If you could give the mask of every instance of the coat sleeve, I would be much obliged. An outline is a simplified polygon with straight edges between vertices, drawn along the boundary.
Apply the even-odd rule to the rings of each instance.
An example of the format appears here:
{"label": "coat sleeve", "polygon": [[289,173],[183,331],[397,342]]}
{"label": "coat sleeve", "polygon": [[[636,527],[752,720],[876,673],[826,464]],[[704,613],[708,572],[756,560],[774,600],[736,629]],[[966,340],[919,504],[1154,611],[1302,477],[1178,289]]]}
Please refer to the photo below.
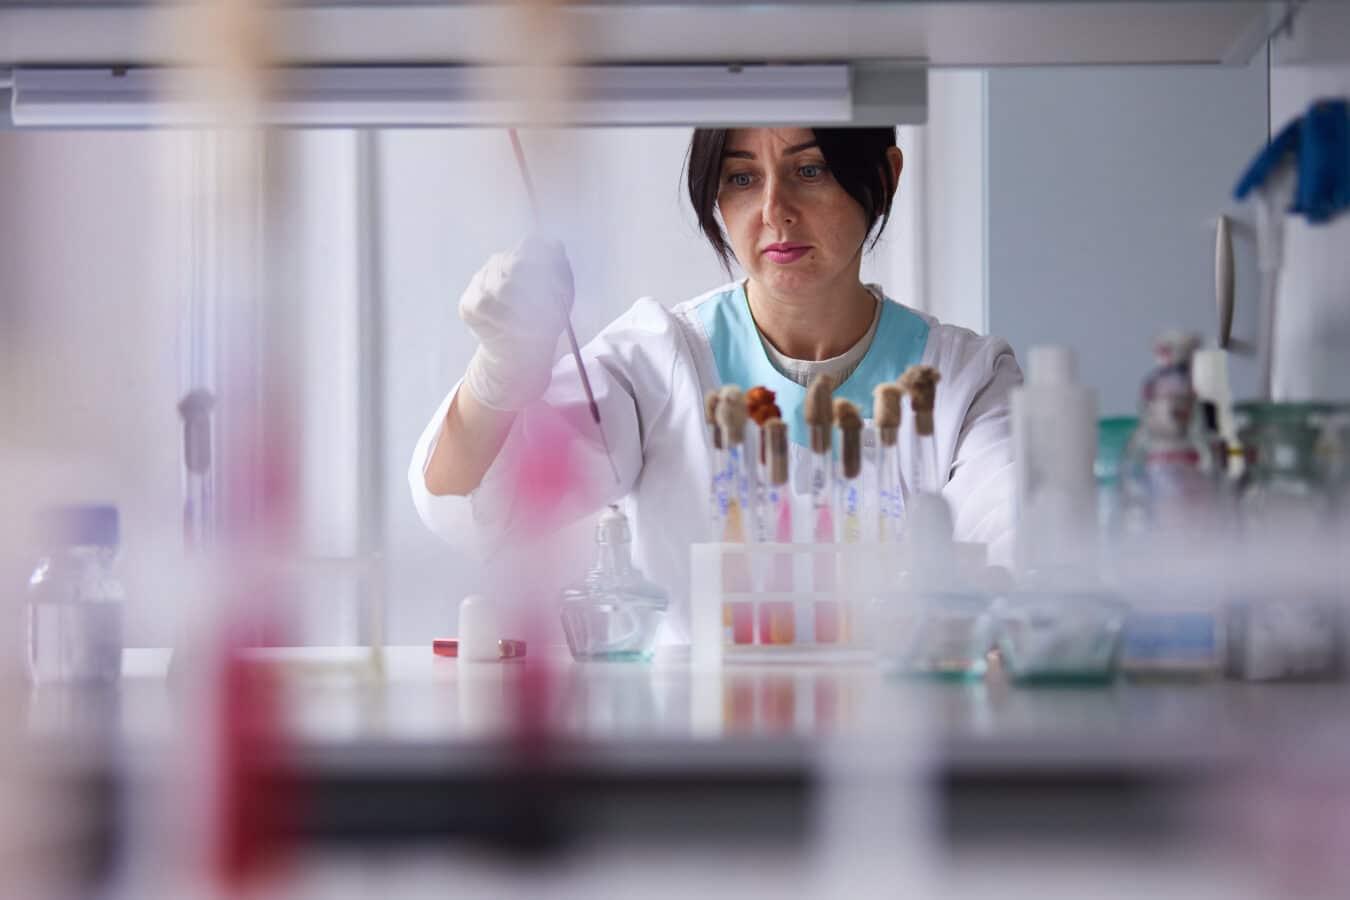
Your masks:
{"label": "coat sleeve", "polygon": [[585,346],[582,352],[619,479],[606,460],[601,434],[593,421],[573,358],[569,353],[556,362],[545,397],[519,413],[502,449],[477,488],[467,496],[436,496],[427,490],[424,471],[441,433],[442,423],[456,392],[464,388],[458,383],[441,403],[415,445],[408,473],[413,503],[426,526],[452,545],[487,560],[513,538],[552,531],[623,497],[631,491],[643,467],[642,406],[663,402],[670,389],[668,368],[660,361],[672,352],[674,338],[666,311],[653,301],[642,301]]}
{"label": "coat sleeve", "polygon": [[958,401],[967,404],[957,434],[948,482],[944,492],[953,509],[956,539],[986,543],[990,565],[1012,566],[1013,558],[1014,528],[1014,463],[1010,408],[1010,391],[1022,382],[1022,373],[1011,348],[1003,339],[976,336],[967,332],[960,336],[948,365],[957,369],[955,381],[964,382],[965,389],[958,394]]}

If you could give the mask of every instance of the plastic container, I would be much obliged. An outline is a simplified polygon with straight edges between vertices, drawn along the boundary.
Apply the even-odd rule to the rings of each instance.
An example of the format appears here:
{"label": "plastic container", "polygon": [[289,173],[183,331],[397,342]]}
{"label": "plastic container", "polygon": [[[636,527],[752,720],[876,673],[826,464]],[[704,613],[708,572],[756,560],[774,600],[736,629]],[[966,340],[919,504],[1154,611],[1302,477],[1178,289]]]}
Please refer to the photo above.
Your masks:
{"label": "plastic container", "polygon": [[1030,349],[1027,383],[1012,390],[1010,401],[1016,465],[1017,563],[1019,571],[1055,570],[1087,566],[1097,549],[1093,537],[1097,514],[1094,465],[1097,449],[1097,393],[1077,381],[1077,357],[1067,347],[1043,346]]}
{"label": "plastic container", "polygon": [[1126,608],[1115,595],[1107,592],[1060,590],[1019,591],[1001,597],[994,603],[996,642],[1004,667],[1014,681],[1026,683],[1106,683],[1115,677]]}
{"label": "plastic container", "polygon": [[1283,597],[1254,598],[1233,604],[1227,617],[1230,639],[1226,673],[1233,678],[1250,681],[1318,681],[1338,678],[1343,672],[1344,635],[1344,612],[1336,598],[1311,596],[1298,599]]}
{"label": "plastic container", "polygon": [[1231,535],[1196,535],[1183,542],[1164,535],[1137,543],[1117,553],[1113,584],[1127,601],[1129,609],[1123,633],[1120,666],[1127,678],[1194,681],[1221,676],[1225,669],[1227,633],[1224,599],[1232,581],[1229,563],[1235,551]]}
{"label": "plastic container", "polygon": [[27,669],[33,684],[111,682],[120,678],[123,635],[124,588],[113,571],[119,543],[119,519],[116,507],[104,505],[55,508],[43,516],[38,528],[48,549],[30,576],[27,595]]}
{"label": "plastic container", "polygon": [[1126,619],[1121,656],[1121,667],[1127,676],[1134,678],[1199,679],[1220,676],[1226,665],[1225,638],[1225,617],[1212,609],[1178,607],[1170,610],[1149,609],[1132,611]]}
{"label": "plastic container", "polygon": [[601,514],[596,531],[597,561],[582,583],[564,591],[561,614],[563,630],[572,656],[579,661],[646,661],[651,659],[668,606],[667,591],[647,579],[631,562],[631,533],[626,516],[614,505]]}
{"label": "plastic container", "polygon": [[990,613],[991,601],[987,595],[976,592],[943,591],[921,593],[897,600],[897,606],[880,624],[883,667],[894,674],[960,679],[978,679],[986,673],[987,655],[993,647],[994,623]]}

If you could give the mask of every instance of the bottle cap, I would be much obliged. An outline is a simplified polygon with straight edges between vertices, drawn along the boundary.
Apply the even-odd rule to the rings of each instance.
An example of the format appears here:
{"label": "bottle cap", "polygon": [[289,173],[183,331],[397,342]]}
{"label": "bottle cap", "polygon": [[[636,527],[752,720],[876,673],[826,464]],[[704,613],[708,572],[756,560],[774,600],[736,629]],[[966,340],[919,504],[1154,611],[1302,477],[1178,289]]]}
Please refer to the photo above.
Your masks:
{"label": "bottle cap", "polygon": [[1197,333],[1176,329],[1162,332],[1154,339],[1153,348],[1155,359],[1159,365],[1165,366],[1176,365],[1188,365],[1194,352],[1201,346],[1201,339]]}
{"label": "bottle cap", "polygon": [[120,535],[119,513],[116,506],[109,504],[91,504],[51,507],[40,513],[36,523],[40,537],[50,546],[70,547],[75,546],[92,546],[115,548],[119,545]]}
{"label": "bottle cap", "polygon": [[615,504],[610,504],[600,516],[597,523],[595,540],[597,544],[612,546],[631,544],[631,532],[626,515]]}
{"label": "bottle cap", "polygon": [[1230,399],[1227,354],[1223,349],[1203,349],[1195,352],[1191,360],[1191,370],[1193,387],[1197,395],[1212,402],[1226,402]]}
{"label": "bottle cap", "polygon": [[1071,348],[1057,345],[1031,347],[1028,356],[1028,381],[1030,385],[1037,386],[1072,385],[1077,383],[1077,357]]}

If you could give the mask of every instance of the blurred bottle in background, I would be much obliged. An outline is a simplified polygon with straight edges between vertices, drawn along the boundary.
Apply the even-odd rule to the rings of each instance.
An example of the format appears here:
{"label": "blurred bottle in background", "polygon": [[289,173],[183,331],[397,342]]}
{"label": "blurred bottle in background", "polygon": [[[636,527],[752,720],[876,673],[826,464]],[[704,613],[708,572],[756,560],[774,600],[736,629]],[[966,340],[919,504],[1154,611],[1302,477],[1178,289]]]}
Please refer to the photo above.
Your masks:
{"label": "blurred bottle in background", "polygon": [[1173,331],[1160,335],[1154,343],[1155,366],[1142,386],[1139,424],[1127,448],[1121,476],[1123,525],[1127,533],[1187,531],[1214,526],[1217,501],[1221,493],[1222,468],[1215,463],[1214,441],[1209,436],[1191,380],[1190,359],[1199,345],[1199,338],[1192,333]]}
{"label": "blurred bottle in background", "polygon": [[119,545],[119,518],[117,508],[107,504],[52,508],[40,517],[38,531],[45,545],[45,552],[30,577],[27,596],[27,660],[29,677],[34,684],[111,681],[120,678],[125,592],[113,569]]}

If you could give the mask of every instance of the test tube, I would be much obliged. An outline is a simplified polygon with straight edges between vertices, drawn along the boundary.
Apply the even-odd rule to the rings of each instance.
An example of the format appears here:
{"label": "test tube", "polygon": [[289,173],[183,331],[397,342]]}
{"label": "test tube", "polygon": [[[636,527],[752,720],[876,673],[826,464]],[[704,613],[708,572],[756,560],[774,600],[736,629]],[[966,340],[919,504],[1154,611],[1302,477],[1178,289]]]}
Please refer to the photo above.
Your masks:
{"label": "test tube", "polygon": [[917,365],[907,368],[899,380],[899,385],[910,395],[911,407],[915,419],[916,447],[918,455],[918,469],[916,481],[919,490],[936,494],[941,493],[946,481],[939,471],[934,434],[934,420],[933,411],[935,404],[936,386],[940,379],[940,373],[933,366]]}
{"label": "test tube", "polygon": [[[724,543],[746,543],[745,520],[751,502],[749,477],[744,441],[747,412],[744,394],[738,386],[731,385],[722,388],[715,411],[716,422],[721,432],[725,449],[727,481],[724,518],[722,524],[722,539]],[[723,593],[732,599],[724,599],[723,608],[724,635],[731,644],[754,644],[754,605],[749,596],[752,586],[748,555],[743,552],[728,552],[723,555]]]}
{"label": "test tube", "polygon": [[[791,544],[794,536],[791,495],[788,485],[789,469],[787,426],[780,418],[766,420],[762,428],[765,450],[765,510],[773,525],[773,541],[779,544]],[[759,613],[759,643],[776,644],[790,644],[796,641],[795,613],[793,601],[772,597],[794,591],[794,560],[791,552],[785,551],[772,554],[765,587],[769,598],[761,601]]]}
{"label": "test tube", "polygon": [[874,420],[878,436],[877,484],[878,542],[895,542],[899,539],[904,508],[900,485],[898,443],[902,391],[896,383],[884,383],[874,388]]}
{"label": "test tube", "polygon": [[[860,478],[862,463],[862,417],[856,405],[845,399],[840,398],[833,401],[834,419],[840,435],[839,477],[837,483],[838,540],[843,543],[854,544],[862,542],[861,486]],[[838,599],[818,601],[816,605],[816,640],[821,643],[836,643],[850,639],[850,624],[847,606]]]}
{"label": "test tube", "polygon": [[726,487],[730,482],[730,474],[728,468],[728,459],[721,430],[716,420],[716,410],[719,400],[719,390],[712,390],[705,397],[705,420],[707,425],[710,451],[710,488],[709,505],[715,534],[720,537],[723,530],[727,509],[728,492]]}
{"label": "test tube", "polygon": [[767,542],[773,539],[772,511],[768,500],[767,439],[763,426],[771,419],[781,419],[781,411],[775,402],[775,393],[762,386],[756,386],[745,393],[748,417],[758,426],[758,450],[753,455],[752,467],[756,473],[754,485],[754,541]]}
{"label": "test tube", "polygon": [[[811,454],[809,471],[812,503],[812,536],[815,544],[833,544],[836,540],[834,514],[834,463],[832,453],[832,427],[833,423],[832,380],[819,375],[809,386],[803,410],[809,433]],[[831,595],[836,589],[836,555],[832,552],[817,552],[812,555],[812,590],[818,594]],[[827,642],[837,639],[837,627],[829,627],[823,635],[819,628],[822,619],[830,619],[828,608],[821,604],[831,602],[818,597],[810,614],[799,617],[799,623],[809,628],[809,642]]]}

